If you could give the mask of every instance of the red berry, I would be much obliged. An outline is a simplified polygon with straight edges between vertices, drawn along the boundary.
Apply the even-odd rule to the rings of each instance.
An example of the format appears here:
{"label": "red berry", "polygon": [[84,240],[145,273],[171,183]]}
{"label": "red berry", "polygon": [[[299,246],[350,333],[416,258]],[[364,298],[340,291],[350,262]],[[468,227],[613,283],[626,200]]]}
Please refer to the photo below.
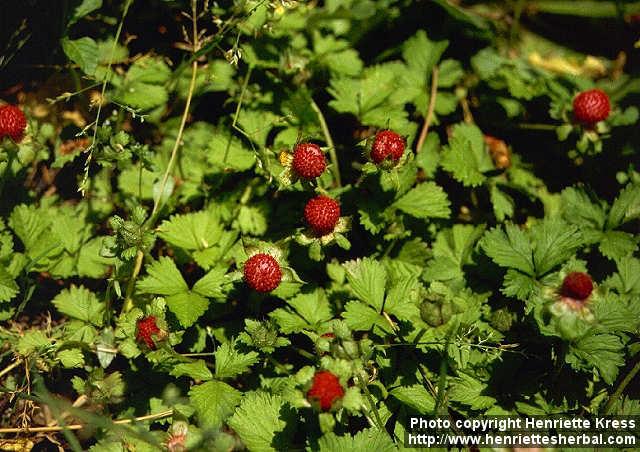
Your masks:
{"label": "red berry", "polygon": [[318,145],[311,143],[300,143],[295,148],[293,156],[293,169],[297,176],[304,179],[313,179],[320,176],[326,168],[326,160],[322,151]]}
{"label": "red berry", "polygon": [[593,283],[591,278],[587,273],[581,272],[570,272],[564,279],[561,291],[562,296],[582,301],[587,299],[593,291]]}
{"label": "red berry", "polygon": [[142,318],[137,321],[137,331],[136,338],[138,341],[142,341],[151,349],[155,349],[156,347],[155,343],[152,336],[161,333],[160,328],[156,325],[156,316],[149,316]]}
{"label": "red berry", "polygon": [[322,411],[328,411],[336,400],[342,398],[345,392],[338,378],[332,373],[328,371],[319,371],[314,374],[312,385],[310,389],[307,393],[307,399],[314,401],[318,401]]}
{"label": "red berry", "polygon": [[11,105],[7,105],[0,107],[0,139],[8,135],[13,141],[18,142],[22,140],[27,124],[26,118],[22,111],[18,107]]}
{"label": "red berry", "polygon": [[340,204],[335,200],[326,196],[320,195],[308,201],[304,210],[304,216],[306,221],[316,234],[321,235],[325,235],[331,233],[334,229],[340,217]]}
{"label": "red berry", "polygon": [[376,134],[371,150],[371,158],[376,164],[380,164],[387,159],[391,159],[395,164],[402,156],[405,149],[405,140],[398,134],[390,130],[383,130]]}
{"label": "red berry", "polygon": [[610,101],[608,95],[600,89],[591,89],[580,93],[576,96],[573,102],[573,110],[575,119],[586,126],[591,127],[598,122],[606,119],[610,112]]}
{"label": "red berry", "polygon": [[251,256],[245,263],[244,268],[244,278],[248,285],[258,292],[266,293],[276,289],[280,283],[282,278],[282,272],[279,264],[273,256],[262,253]]}

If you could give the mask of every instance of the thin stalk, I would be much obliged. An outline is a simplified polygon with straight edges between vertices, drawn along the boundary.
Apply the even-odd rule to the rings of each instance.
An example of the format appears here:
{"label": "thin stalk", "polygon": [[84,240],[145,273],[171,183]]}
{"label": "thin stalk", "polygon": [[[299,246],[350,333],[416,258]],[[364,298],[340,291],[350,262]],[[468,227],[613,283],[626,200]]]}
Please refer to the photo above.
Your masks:
{"label": "thin stalk", "polygon": [[324,116],[322,112],[316,103],[312,98],[311,100],[311,107],[315,112],[318,118],[321,128],[329,149],[330,158],[332,163],[332,168],[337,186],[340,187],[342,186],[338,160],[334,143]]}
{"label": "thin stalk", "polygon": [[[7,433],[17,433],[40,432],[52,432],[68,430],[79,430],[85,428],[86,424],[70,424],[72,425],[60,426],[37,427],[11,428],[0,428],[0,434]],[[169,409],[161,412],[138,417],[131,419],[114,420],[113,424],[123,425],[132,423],[165,418],[173,415],[173,409]]]}
{"label": "thin stalk", "polygon": [[[176,160],[182,137],[188,116],[191,102],[195,88],[196,78],[198,66],[196,60],[193,60],[191,78],[184,108],[178,132],[171,154],[169,162],[161,180],[159,195],[154,202],[152,213],[147,221],[149,228],[154,223],[156,218],[167,182]],[[123,312],[128,312],[133,306],[132,296],[136,280],[140,272],[144,255],[144,251],[140,249],[137,252],[133,272],[129,280],[127,288],[125,302],[123,305]],[[193,52],[197,51],[199,42],[198,38],[197,19],[196,10],[197,0],[191,0],[192,14]]]}
{"label": "thin stalk", "polygon": [[431,82],[430,96],[429,101],[427,112],[423,126],[417,143],[416,149],[416,153],[420,152],[422,148],[428,132],[429,127],[433,119],[437,94],[437,87],[438,83],[439,71],[438,66],[435,66],[432,71]]}
{"label": "thin stalk", "polygon": [[640,371],[640,359],[623,379],[608,400],[605,406],[604,406],[602,414],[607,415],[613,407],[615,403],[620,397],[626,388],[633,379]]}
{"label": "thin stalk", "polygon": [[13,363],[6,367],[1,371],[0,372],[0,377],[1,377],[8,373],[15,368],[21,365],[23,361],[22,359],[16,359]]}
{"label": "thin stalk", "polygon": [[122,30],[125,19],[133,0],[127,0],[124,6],[124,10],[115,35],[109,59],[102,84],[100,100],[98,103],[98,108],[95,121],[95,125],[93,133],[91,145],[87,149],[88,154],[84,169],[84,175],[79,190],[84,198],[85,194],[85,189],[89,175],[89,170],[92,159],[93,149],[95,145],[99,125],[99,121],[107,85],[111,78],[111,72],[110,71],[117,46]]}
{"label": "thin stalk", "polygon": [[[154,204],[153,209],[149,221],[153,221],[158,211],[160,204],[167,182],[176,160],[182,137],[188,116],[191,102],[195,87],[198,64],[196,59],[192,63],[192,72],[184,110],[178,132],[171,154],[170,159],[160,184],[159,195]],[[193,42],[193,52],[196,52],[198,45],[198,35],[196,9],[196,0],[192,0],[192,20]]]}

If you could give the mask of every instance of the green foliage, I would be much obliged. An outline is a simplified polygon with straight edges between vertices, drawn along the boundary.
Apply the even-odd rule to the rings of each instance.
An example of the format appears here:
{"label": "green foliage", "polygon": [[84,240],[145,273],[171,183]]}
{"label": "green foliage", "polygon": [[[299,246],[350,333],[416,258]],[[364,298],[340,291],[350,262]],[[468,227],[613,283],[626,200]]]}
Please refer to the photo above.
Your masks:
{"label": "green foliage", "polygon": [[[612,40],[597,43],[598,54],[617,55],[622,49],[613,21],[601,22],[599,17],[633,17],[633,4],[544,2],[523,9],[521,2],[269,1],[195,2],[170,2],[154,0],[146,4],[79,0],[66,3],[51,22],[59,32],[48,59],[31,58],[27,30],[18,22],[0,62],[12,83],[1,102],[18,103],[29,121],[22,141],[0,136],[0,286],[0,389],[12,396],[2,399],[1,427],[79,425],[46,437],[66,450],[247,450],[402,451],[410,416],[448,413],[455,418],[503,415],[564,415],[640,414],[637,394],[626,385],[638,355],[640,326],[640,174],[637,167],[638,68],[576,51],[573,40],[554,42],[537,34],[531,25],[561,37],[549,15],[561,15],[583,50],[600,34],[589,32],[605,25]],[[596,87],[611,96],[611,115],[591,127],[576,123],[571,102],[578,92]],[[271,292],[255,292],[244,280],[244,262],[258,252],[272,255],[280,267],[279,286]],[[340,201],[340,217],[333,230],[321,236],[306,225],[304,203],[320,194]],[[303,141],[320,145],[328,168],[313,181],[295,178],[293,151]],[[390,128],[406,139],[402,158],[377,166],[370,156],[376,133]],[[331,372],[340,386],[328,408],[309,395],[319,371]],[[589,272],[594,289],[585,300],[575,300],[561,287],[570,272]]]}

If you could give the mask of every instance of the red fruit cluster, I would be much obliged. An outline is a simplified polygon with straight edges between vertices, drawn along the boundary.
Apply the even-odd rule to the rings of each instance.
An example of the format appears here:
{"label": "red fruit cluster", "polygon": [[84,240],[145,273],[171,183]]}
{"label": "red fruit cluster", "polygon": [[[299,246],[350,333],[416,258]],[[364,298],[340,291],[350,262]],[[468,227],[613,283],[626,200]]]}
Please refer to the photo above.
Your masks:
{"label": "red fruit cluster", "polygon": [[581,301],[586,300],[591,294],[593,290],[593,285],[592,278],[587,273],[581,272],[571,272],[564,278],[561,290],[561,295],[570,298]]}
{"label": "red fruit cluster", "polygon": [[335,401],[343,397],[345,392],[338,378],[332,373],[328,371],[319,371],[314,374],[312,385],[307,394],[307,398],[311,401],[317,401],[322,411],[328,411],[332,406]]}
{"label": "red fruit cluster", "polygon": [[580,93],[576,96],[573,102],[573,111],[575,119],[579,122],[588,127],[594,126],[597,122],[605,120],[609,115],[611,107],[608,95],[600,89],[591,89]]}
{"label": "red fruit cluster", "polygon": [[294,150],[292,166],[294,171],[297,176],[303,179],[310,180],[320,176],[325,170],[327,165],[325,157],[322,151],[318,145],[311,143],[299,143]]}
{"label": "red fruit cluster", "polygon": [[405,147],[405,139],[395,132],[390,130],[384,130],[377,133],[372,146],[370,155],[372,160],[377,164],[381,164],[387,159],[391,160],[395,165],[404,153]]}
{"label": "red fruit cluster", "polygon": [[18,107],[11,105],[5,105],[0,107],[0,140],[6,136],[10,137],[15,142],[19,142],[22,140],[27,125],[27,121],[25,115]]}
{"label": "red fruit cluster", "polygon": [[273,256],[263,253],[252,255],[245,263],[244,268],[244,278],[248,285],[255,290],[262,293],[269,292],[277,288],[281,281],[282,277],[282,272],[279,264]]}
{"label": "red fruit cluster", "polygon": [[304,211],[304,218],[313,231],[318,235],[325,235],[331,233],[334,229],[340,217],[340,204],[335,200],[326,196],[320,195],[307,202]]}
{"label": "red fruit cluster", "polygon": [[148,316],[143,318],[142,318],[137,321],[137,329],[136,340],[144,342],[150,349],[155,349],[156,347],[154,340],[152,336],[161,333],[160,328],[156,325],[156,316]]}

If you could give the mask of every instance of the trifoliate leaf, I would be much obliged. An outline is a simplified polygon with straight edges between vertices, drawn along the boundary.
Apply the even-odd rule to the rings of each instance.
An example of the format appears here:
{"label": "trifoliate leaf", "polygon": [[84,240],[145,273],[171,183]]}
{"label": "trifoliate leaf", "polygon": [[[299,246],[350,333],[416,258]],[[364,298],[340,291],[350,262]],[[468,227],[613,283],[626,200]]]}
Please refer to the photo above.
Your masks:
{"label": "trifoliate leaf", "polygon": [[223,382],[213,380],[194,387],[189,391],[190,402],[194,406],[199,423],[202,427],[211,428],[220,428],[222,424],[233,412],[235,408],[240,402],[242,395],[239,391]]}
{"label": "trifoliate leaf", "polygon": [[411,190],[395,202],[393,206],[402,211],[417,218],[449,218],[450,214],[450,203],[446,194],[441,187],[432,182],[426,182],[419,185]]}
{"label": "trifoliate leaf", "polygon": [[534,245],[533,258],[535,268],[537,276],[542,276],[557,266],[567,261],[583,243],[581,235],[575,226],[569,225],[563,221],[558,219],[545,219],[544,221],[535,224],[531,229],[531,238]]}
{"label": "trifoliate leaf", "polygon": [[102,326],[105,306],[104,303],[100,302],[94,293],[84,287],[80,286],[71,285],[71,287],[62,291],[54,298],[52,302],[60,312],[72,318],[80,320],[98,326]]}

